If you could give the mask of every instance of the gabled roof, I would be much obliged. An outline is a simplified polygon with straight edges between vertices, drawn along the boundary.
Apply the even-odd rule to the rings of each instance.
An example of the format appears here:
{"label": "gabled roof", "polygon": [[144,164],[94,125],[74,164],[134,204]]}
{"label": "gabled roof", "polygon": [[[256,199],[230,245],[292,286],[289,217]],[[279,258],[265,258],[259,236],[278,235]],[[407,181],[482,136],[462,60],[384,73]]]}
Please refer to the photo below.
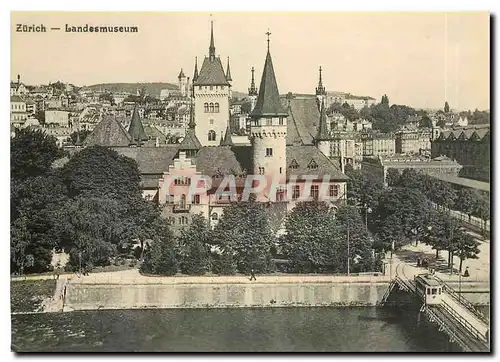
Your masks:
{"label": "gabled roof", "polygon": [[96,145],[105,146],[127,146],[131,143],[131,139],[129,134],[121,124],[116,118],[109,116],[104,116],[102,120],[86,138],[83,145],[90,146]]}
{"label": "gabled roof", "polygon": [[203,147],[202,146],[200,142],[195,133],[195,132],[194,128],[190,128],[186,130],[186,132],[185,136],[179,147],[180,150],[198,150]]}
{"label": "gabled roof", "polygon": [[130,125],[128,131],[133,141],[145,141],[149,140],[149,138],[145,131],[141,120],[139,114],[137,104],[134,108],[133,114],[132,116]]}
{"label": "gabled roof", "polygon": [[192,83],[195,85],[230,85],[226,78],[220,58],[218,57],[213,58],[212,62],[209,57],[205,57],[197,79]]}
{"label": "gabled roof", "polygon": [[17,95],[14,95],[10,97],[10,102],[24,102],[24,101],[21,97]]}
{"label": "gabled roof", "polygon": [[255,117],[264,116],[286,116],[287,114],[281,103],[273,66],[270,53],[268,50],[266,57],[264,68],[259,89],[259,92],[256,104],[250,115]]}
{"label": "gabled roof", "polygon": [[[288,109],[287,126],[286,145],[311,145],[313,142],[313,138],[310,132],[306,128],[303,123],[301,118],[304,114],[299,107],[292,106],[291,102]],[[301,103],[296,103],[297,106]],[[316,109],[317,112],[317,106]],[[318,114],[319,117],[319,111]]]}
{"label": "gabled roof", "polygon": [[242,169],[233,151],[228,147],[202,147],[199,151],[194,162],[196,165],[197,170],[203,174],[211,177],[217,174],[228,175],[237,174],[241,173]]}
{"label": "gabled roof", "polygon": [[173,159],[178,151],[178,145],[169,145],[169,147],[114,147],[113,149],[120,154],[133,159],[137,162],[139,170],[142,174],[161,174],[169,170],[169,165],[173,165]]}
{"label": "gabled roof", "polygon": [[[288,162],[287,167],[287,177],[294,175],[299,178],[305,175],[315,175],[319,178],[323,178],[324,175],[329,175],[331,180],[348,180],[347,176],[341,172],[337,165],[322,153],[317,147],[310,145],[305,146],[303,145],[286,146],[286,158]],[[298,168],[291,168],[293,164],[298,165]]]}

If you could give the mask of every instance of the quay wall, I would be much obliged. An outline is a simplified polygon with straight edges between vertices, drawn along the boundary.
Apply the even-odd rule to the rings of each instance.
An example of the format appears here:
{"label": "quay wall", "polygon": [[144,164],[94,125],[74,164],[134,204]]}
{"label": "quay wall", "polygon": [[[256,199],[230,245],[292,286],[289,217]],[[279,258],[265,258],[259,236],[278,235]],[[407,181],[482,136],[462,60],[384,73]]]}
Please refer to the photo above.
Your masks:
{"label": "quay wall", "polygon": [[[151,283],[137,284],[115,284],[67,283],[63,311],[80,310],[113,309],[145,309],[152,308],[163,309],[186,308],[288,307],[311,306],[375,306],[380,303],[389,286],[389,281],[369,281],[364,282],[328,282],[274,283],[239,283],[155,284]],[[489,284],[481,283],[462,283],[462,296],[477,305],[486,305],[490,304]],[[413,294],[397,290],[393,290],[388,300],[390,303],[403,304],[414,302],[416,298]]]}
{"label": "quay wall", "polygon": [[64,311],[77,310],[114,309],[181,308],[268,307],[316,306],[373,306],[378,304],[381,300],[388,287],[389,282],[349,283],[343,283],[320,283],[260,284],[256,283],[238,284],[138,284],[131,285],[81,284],[68,284],[64,306]]}

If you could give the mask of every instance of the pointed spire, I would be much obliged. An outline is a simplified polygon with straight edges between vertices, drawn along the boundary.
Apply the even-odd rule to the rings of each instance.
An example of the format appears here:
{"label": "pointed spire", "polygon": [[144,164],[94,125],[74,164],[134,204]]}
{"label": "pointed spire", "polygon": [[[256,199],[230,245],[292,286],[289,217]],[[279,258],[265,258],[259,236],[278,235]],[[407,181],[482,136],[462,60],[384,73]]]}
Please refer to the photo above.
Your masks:
{"label": "pointed spire", "polygon": [[189,129],[195,129],[196,123],[195,125],[194,113],[192,101],[190,103],[190,120],[188,126]]}
{"label": "pointed spire", "polygon": [[229,56],[227,59],[227,64],[226,77],[227,81],[232,81],[230,69]]}
{"label": "pointed spire", "polygon": [[[271,55],[268,48],[260,85],[259,92],[255,107],[251,113],[251,116],[255,117],[268,116],[288,116],[287,112],[283,108],[280,99],[278,88],[273,67]],[[270,32],[265,33],[268,35],[268,45]]]}
{"label": "pointed spire", "polygon": [[210,61],[214,61],[215,57],[215,47],[214,43],[213,26],[213,21],[211,21],[211,37],[209,51],[209,57]]}
{"label": "pointed spire", "polygon": [[249,96],[258,96],[257,89],[255,86],[254,71],[255,71],[253,66],[251,69],[251,71],[252,75],[250,88],[249,89]]}
{"label": "pointed spire", "polygon": [[316,141],[326,140],[330,139],[328,132],[327,123],[326,111],[325,102],[323,98],[321,105],[320,114],[320,122],[318,132],[318,134],[316,138]]}
{"label": "pointed spire", "polygon": [[144,129],[142,122],[140,118],[137,103],[134,108],[134,109],[131,121],[128,132],[132,137],[132,141],[138,140],[137,141],[138,143],[149,140],[149,138]]}
{"label": "pointed spire", "polygon": [[224,136],[221,140],[220,146],[232,146],[234,145],[232,139],[229,125],[228,125]]}
{"label": "pointed spire", "polygon": [[197,57],[195,57],[195,58],[195,66],[193,78],[193,82],[197,81],[198,77],[199,73],[198,75],[197,59]]}
{"label": "pointed spire", "polygon": [[182,68],[181,69],[181,70],[178,76],[178,78],[179,80],[186,77],[185,76],[185,75]]}
{"label": "pointed spire", "polygon": [[316,89],[316,95],[326,95],[326,90],[324,86],[323,87],[322,78],[322,68],[320,65],[319,70],[319,79],[318,86]]}

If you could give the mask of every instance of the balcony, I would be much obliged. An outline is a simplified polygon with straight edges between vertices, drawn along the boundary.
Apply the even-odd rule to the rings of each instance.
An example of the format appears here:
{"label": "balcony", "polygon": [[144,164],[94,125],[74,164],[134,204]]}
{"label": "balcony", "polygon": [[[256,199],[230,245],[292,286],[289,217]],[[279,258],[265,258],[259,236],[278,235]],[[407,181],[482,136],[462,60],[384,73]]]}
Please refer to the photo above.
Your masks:
{"label": "balcony", "polygon": [[177,213],[188,212],[190,211],[191,205],[192,204],[174,204],[173,207],[173,212]]}

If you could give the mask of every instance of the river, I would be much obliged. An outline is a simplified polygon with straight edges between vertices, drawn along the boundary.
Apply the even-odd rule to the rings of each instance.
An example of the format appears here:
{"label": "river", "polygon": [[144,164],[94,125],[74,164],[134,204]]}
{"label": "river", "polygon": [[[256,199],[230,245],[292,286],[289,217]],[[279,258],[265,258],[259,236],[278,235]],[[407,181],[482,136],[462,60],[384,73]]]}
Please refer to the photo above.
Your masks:
{"label": "river", "polygon": [[12,338],[13,348],[18,351],[50,352],[54,351],[77,352],[83,351],[104,352],[118,351],[227,352],[275,352],[313,351],[332,352],[433,352],[461,351],[456,345],[451,344],[443,333],[437,331],[436,327],[426,322],[417,323],[418,309],[361,307],[357,308],[304,307],[300,308],[215,309],[133,310],[97,311],[23,315],[12,316]]}

